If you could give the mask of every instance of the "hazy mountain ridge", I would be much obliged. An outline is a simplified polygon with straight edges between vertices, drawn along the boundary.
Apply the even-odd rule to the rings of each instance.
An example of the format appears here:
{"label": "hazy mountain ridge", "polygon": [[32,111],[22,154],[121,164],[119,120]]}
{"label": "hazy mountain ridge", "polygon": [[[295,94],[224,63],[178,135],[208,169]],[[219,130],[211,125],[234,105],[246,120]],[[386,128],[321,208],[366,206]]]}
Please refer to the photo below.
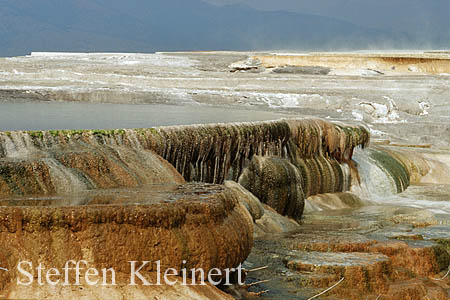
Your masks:
{"label": "hazy mountain ridge", "polygon": [[68,0],[64,1],[50,0],[2,0],[0,8],[0,56],[24,55],[32,51],[131,52],[143,52],[181,50],[248,50],[271,49],[303,49],[307,50],[332,48],[339,49],[366,48],[387,41],[401,45],[408,42],[408,36],[401,34],[391,34],[387,31],[372,29],[327,17],[280,11],[260,11],[244,5],[231,5],[220,7],[197,0],[184,0],[157,1],[134,0],[125,2],[116,0]]}

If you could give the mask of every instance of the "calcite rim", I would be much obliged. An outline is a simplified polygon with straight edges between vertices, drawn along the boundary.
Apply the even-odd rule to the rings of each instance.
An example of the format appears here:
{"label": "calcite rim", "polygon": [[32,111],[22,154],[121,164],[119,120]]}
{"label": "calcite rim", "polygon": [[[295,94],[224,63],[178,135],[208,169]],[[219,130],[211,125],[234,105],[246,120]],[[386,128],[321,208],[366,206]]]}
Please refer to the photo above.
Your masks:
{"label": "calcite rim", "polygon": [[[195,188],[201,187],[197,192],[199,197],[195,197],[195,190],[192,194],[169,203],[134,204],[120,205],[116,204],[49,207],[50,206],[0,206],[0,232],[15,232],[19,230],[36,231],[57,227],[65,227],[75,231],[79,231],[91,224],[102,224],[109,223],[134,225],[141,228],[150,227],[172,228],[178,227],[182,224],[191,224],[198,225],[221,220],[227,217],[233,210],[238,202],[234,194],[222,185],[202,184],[186,184],[178,186],[178,190],[190,192]],[[199,196],[206,193],[208,197]]]}

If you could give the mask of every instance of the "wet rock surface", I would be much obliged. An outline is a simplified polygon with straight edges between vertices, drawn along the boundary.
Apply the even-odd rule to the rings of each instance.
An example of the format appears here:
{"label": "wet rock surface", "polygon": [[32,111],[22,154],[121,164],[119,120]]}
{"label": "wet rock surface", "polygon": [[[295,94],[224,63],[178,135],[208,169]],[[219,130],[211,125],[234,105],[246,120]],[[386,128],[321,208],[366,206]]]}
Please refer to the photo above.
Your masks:
{"label": "wet rock surface", "polygon": [[255,291],[270,290],[260,299],[307,299],[334,285],[343,278],[342,282],[322,297],[329,299],[421,299],[448,299],[450,292],[450,279],[439,280],[446,272],[450,263],[450,253],[440,244],[435,241],[435,236],[448,237],[448,232],[443,234],[439,219],[430,215],[427,222],[436,224],[424,227],[410,222],[416,214],[415,209],[365,207],[361,209],[331,211],[311,214],[306,214],[300,228],[294,232],[260,237],[255,240],[255,245],[246,263],[249,268],[266,264],[270,268],[249,274],[247,282],[266,280],[270,280],[251,288]]}
{"label": "wet rock surface", "polygon": [[[236,195],[229,189],[219,185],[197,184],[186,184],[163,189],[157,203],[151,197],[157,192],[153,190],[143,202],[123,204],[120,196],[107,203],[91,203],[87,205],[50,207],[41,205],[37,200],[38,206],[30,206],[32,202],[26,201],[24,206],[3,206],[0,213],[0,259],[9,272],[2,272],[0,289],[3,293],[14,292],[18,286],[14,284],[18,275],[17,265],[19,261],[25,260],[38,264],[42,262],[61,269],[68,260],[86,260],[91,267],[100,268],[113,268],[118,272],[126,275],[130,273],[129,261],[161,261],[161,269],[189,267],[209,270],[216,267],[222,269],[235,267],[247,257],[252,245],[253,237],[253,227],[250,215],[239,203]],[[155,272],[156,265],[152,264],[144,271]]]}
{"label": "wet rock surface", "polygon": [[327,210],[348,209],[362,207],[367,205],[367,203],[356,195],[347,191],[342,193],[328,193],[311,196],[306,199],[305,208],[305,212],[309,212]]}
{"label": "wet rock surface", "polygon": [[141,187],[151,184],[183,183],[185,181],[170,164],[152,151],[143,151],[121,147],[109,146],[101,147],[93,145],[73,145],[62,147],[55,146],[45,151],[37,149],[28,149],[29,152],[16,157],[12,156],[0,159],[0,198],[11,196],[44,195],[52,196],[77,193],[88,190],[135,187]]}
{"label": "wet rock surface", "polygon": [[276,158],[269,158],[254,156],[247,169],[246,168],[238,180],[240,184],[255,195],[260,201],[267,204],[276,210],[279,214],[289,216],[295,218],[299,218],[303,213],[304,204],[303,179],[298,169],[287,160]]}
{"label": "wet rock surface", "polygon": [[362,126],[332,123],[317,119],[290,119],[266,122],[179,126],[126,130],[61,130],[0,133],[0,196],[53,195],[66,194],[86,190],[142,187],[150,184],[181,183],[185,180],[214,183],[222,183],[227,179],[237,181],[265,203],[271,206],[283,215],[298,218],[303,214],[304,197],[321,193],[346,191],[350,189],[351,176],[348,165],[355,148],[367,146],[370,138],[368,130]]}
{"label": "wet rock surface", "polygon": [[234,300],[231,296],[211,285],[201,286],[184,286],[178,283],[172,286],[130,286],[102,287],[100,292],[97,287],[85,286],[75,289],[72,287],[43,287],[36,285],[23,289],[17,289],[12,291],[9,295],[9,299],[47,299],[51,300],[70,299],[86,299],[99,300],[106,299],[110,300],[133,299],[148,299],[171,300],[175,299],[192,300]]}
{"label": "wet rock surface", "polygon": [[[0,133],[0,205],[7,206],[0,222],[0,262],[7,262],[10,269],[19,258],[45,259],[60,264],[68,257],[82,258],[101,266],[111,257],[117,264],[122,258],[167,257],[179,264],[187,256],[191,265],[209,267],[216,265],[232,266],[246,258],[250,250],[254,229],[255,245],[245,265],[249,269],[267,264],[269,269],[248,273],[247,283],[271,279],[249,288],[250,293],[269,289],[260,299],[306,299],[340,283],[322,296],[331,299],[446,299],[450,298],[448,277],[441,280],[449,264],[448,205],[449,156],[448,114],[449,76],[445,74],[449,59],[447,54],[369,55],[354,54],[345,56],[314,54],[309,56],[212,52],[165,54],[35,54],[28,57],[0,59],[0,101],[69,101],[90,102],[202,105],[232,107],[250,112],[254,109],[276,111],[287,116],[312,116],[351,123],[365,121],[369,127],[307,119],[225,125],[206,125],[149,129],[37,131]],[[276,211],[289,214],[290,199],[297,203],[298,197],[282,192],[292,181],[271,175],[278,173],[290,175],[300,173],[307,214],[299,222],[281,215]],[[185,180],[220,183],[230,179],[238,181],[243,173],[248,177],[246,187],[276,209],[261,203],[241,186],[182,185]],[[35,289],[23,294],[12,286],[1,287],[13,297],[69,295],[94,297],[96,290],[80,294]],[[206,288],[202,291],[184,290],[185,298],[218,298],[227,296]],[[118,288],[110,297],[135,298],[148,291]],[[323,63],[332,70],[326,75],[298,74],[299,69],[310,71]],[[354,150],[368,145],[370,132],[377,146],[364,151]],[[175,297],[181,286],[174,290],[165,289],[160,292]],[[10,282],[14,277],[0,277],[0,283]],[[287,73],[271,72],[278,69],[296,69]],[[236,297],[253,297],[247,290]],[[261,192],[266,186],[274,190],[272,194]],[[407,205],[424,209],[410,209],[399,205]],[[119,255],[110,254],[111,249],[118,250]]]}
{"label": "wet rock surface", "polygon": [[[413,181],[417,183],[430,174],[430,165],[424,156],[407,155],[397,150],[380,146],[365,152],[353,162],[354,147],[365,147],[369,140],[368,132],[362,126],[348,126],[313,119],[255,123],[169,127],[153,129],[97,131],[47,131],[2,133],[2,174],[9,189],[3,189],[2,202],[2,237],[10,246],[5,248],[11,269],[20,257],[30,256],[51,261],[72,257],[90,260],[93,265],[106,267],[111,258],[117,269],[126,275],[125,266],[119,261],[129,255],[144,260],[163,260],[163,267],[178,267],[184,259],[192,266],[207,269],[233,267],[246,259],[252,246],[253,235],[258,238],[246,265],[270,264],[274,283],[264,283],[271,291],[267,296],[283,297],[295,290],[295,296],[310,295],[335,283],[340,275],[348,279],[329,294],[340,299],[357,299],[361,295],[393,297],[409,294],[416,296],[423,292],[443,297],[447,287],[428,283],[425,278],[438,274],[449,260],[446,248],[437,242],[413,237],[427,235],[401,232],[408,223],[411,229],[436,224],[433,215],[404,210],[367,213],[367,207],[349,212],[328,210],[366,206],[367,202],[346,191],[362,183],[357,168],[368,163],[392,181],[392,193],[402,192]],[[91,185],[78,185],[79,192],[64,196],[64,191],[49,188],[51,183],[60,182],[66,177],[69,188],[77,180]],[[198,179],[209,182],[223,182],[224,178],[238,177],[240,182],[225,182],[225,186],[197,183],[179,185],[185,181],[175,168],[188,180]],[[60,252],[64,243],[70,250],[60,258],[51,256],[50,252]],[[306,197],[309,214],[299,223]],[[38,244],[46,245],[47,252],[36,253]],[[98,240],[106,240],[107,246],[99,247]],[[119,242],[125,235],[128,241],[126,245]],[[26,232],[17,240],[17,232]],[[55,172],[55,161],[58,165],[59,174]],[[279,214],[295,217],[295,221]],[[322,216],[317,210],[327,210]],[[73,176],[54,176],[69,173]],[[119,254],[111,255],[111,248]],[[5,281],[14,280],[14,275]]]}
{"label": "wet rock surface", "polygon": [[239,200],[245,207],[249,212],[252,217],[254,222],[262,218],[265,213],[265,209],[263,205],[258,198],[238,183],[231,181],[225,181],[224,184],[227,187],[235,191]]}

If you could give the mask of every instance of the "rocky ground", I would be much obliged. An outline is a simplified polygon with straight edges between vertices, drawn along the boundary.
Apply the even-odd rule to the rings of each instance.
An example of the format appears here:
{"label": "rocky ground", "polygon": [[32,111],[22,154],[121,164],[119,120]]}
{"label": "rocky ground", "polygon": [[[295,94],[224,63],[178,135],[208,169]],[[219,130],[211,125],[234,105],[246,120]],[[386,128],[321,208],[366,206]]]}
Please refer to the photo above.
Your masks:
{"label": "rocky ground", "polygon": [[[358,63],[343,66],[341,62],[324,64],[315,56],[301,66],[290,53],[290,63],[280,61],[271,53],[199,52],[195,53],[122,54],[59,54],[37,53],[27,57],[0,58],[0,102],[39,101],[70,101],[103,103],[166,104],[198,107],[215,106],[244,110],[251,114],[253,110],[276,112],[287,117],[311,116],[350,123],[365,122],[371,131],[373,144],[388,146],[392,153],[418,153],[416,160],[427,160],[427,173],[423,183],[416,182],[396,198],[388,198],[387,193],[369,203],[364,198],[343,196],[339,205],[335,205],[336,195],[324,197],[316,208],[324,209],[324,201],[340,210],[308,211],[299,222],[281,216],[268,206],[248,199],[247,206],[255,222],[255,244],[244,266],[251,270],[265,265],[269,268],[251,272],[247,276],[248,289],[227,289],[235,298],[286,299],[308,299],[337,284],[322,297],[333,299],[450,299],[449,276],[445,277],[449,264],[449,214],[440,214],[439,201],[448,203],[448,173],[450,141],[449,72],[436,66],[448,64],[449,56],[447,52],[439,54],[395,54],[396,59],[378,60],[372,65]],[[385,189],[387,176],[366,181],[378,190]],[[376,176],[371,165],[366,165],[367,174]],[[358,196],[373,196],[373,188]],[[247,192],[231,184],[240,193]]]}
{"label": "rocky ground", "polygon": [[[311,116],[327,118],[334,120],[363,121],[370,125],[374,137],[392,139],[409,144],[429,144],[449,148],[449,109],[448,105],[450,76],[446,73],[438,73],[434,68],[427,74],[427,63],[432,67],[448,61],[449,55],[445,52],[438,54],[394,54],[390,56],[406,57],[403,62],[389,61],[383,65],[355,63],[351,65],[332,64],[327,68],[322,65],[303,67],[281,65],[263,64],[263,57],[274,57],[267,53],[211,52],[191,53],[127,54],[71,54],[37,53],[27,57],[7,58],[0,59],[0,101],[41,100],[122,103],[132,103],[223,106],[249,110],[262,109],[281,112],[289,116]],[[313,54],[309,65],[319,64]],[[430,62],[422,62],[420,57],[427,57]],[[419,59],[409,61],[405,59],[412,56]],[[385,71],[387,63],[393,70]]]}
{"label": "rocky ground", "polygon": [[398,208],[365,207],[360,209],[333,211],[306,214],[297,230],[289,233],[266,235],[256,239],[252,252],[245,264],[250,269],[261,266],[268,266],[268,269],[253,272],[248,275],[247,282],[263,282],[250,288],[250,292],[268,291],[260,299],[308,299],[339,282],[337,286],[324,295],[328,299],[446,299],[450,296],[450,278],[440,279],[446,274],[450,260],[448,245],[449,240],[448,219],[444,218],[447,224],[441,224],[443,220],[416,209]]}

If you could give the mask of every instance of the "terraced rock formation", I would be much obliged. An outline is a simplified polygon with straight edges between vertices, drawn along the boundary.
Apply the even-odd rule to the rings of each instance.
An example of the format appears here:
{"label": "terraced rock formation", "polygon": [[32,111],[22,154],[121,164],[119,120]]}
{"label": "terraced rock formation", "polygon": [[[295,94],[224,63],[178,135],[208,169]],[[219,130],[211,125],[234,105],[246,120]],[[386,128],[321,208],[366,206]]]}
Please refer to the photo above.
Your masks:
{"label": "terraced rock formation", "polygon": [[[20,290],[9,284],[17,272],[13,267],[18,256],[36,258],[42,253],[44,260],[60,261],[49,252],[69,252],[93,263],[101,262],[116,243],[124,258],[152,254],[147,248],[175,245],[182,254],[168,253],[179,264],[180,257],[189,256],[190,264],[208,266],[214,263],[230,266],[243,261],[248,269],[269,264],[269,269],[251,275],[246,282],[268,279],[273,281],[253,287],[250,291],[271,290],[262,299],[307,299],[336,283],[341,275],[346,278],[326,296],[332,299],[441,299],[449,289],[447,281],[436,281],[446,273],[447,258],[437,245],[448,245],[448,230],[450,163],[448,125],[448,53],[422,53],[367,54],[358,53],[291,55],[251,53],[91,54],[35,53],[29,56],[1,60],[1,128],[67,128],[110,127],[104,123],[91,126],[87,117],[77,118],[73,110],[117,109],[110,103],[149,104],[146,109],[160,112],[195,111],[200,115],[211,115],[199,122],[217,121],[217,114],[241,112],[245,119],[315,116],[330,120],[364,121],[368,128],[307,119],[221,125],[178,126],[130,130],[81,130],[10,132],[0,133],[0,205],[10,214],[2,216],[1,248],[8,255],[0,257],[0,266],[14,269],[10,277],[1,279],[10,298],[51,298],[128,299],[145,297],[167,299],[230,299],[214,287],[151,287],[98,289],[85,287],[81,290],[35,286]],[[76,122],[36,122],[34,115],[54,108],[59,117],[69,110]],[[166,220],[179,220],[168,230],[161,216],[161,224],[149,224],[156,208],[161,212],[179,212]],[[14,121],[8,110],[21,111],[26,109],[34,118]],[[146,116],[135,125],[121,125],[112,127],[151,126],[152,116]],[[264,55],[281,59],[272,64],[251,57]],[[130,238],[130,253],[125,253],[126,242],[120,232],[121,227]],[[128,219],[111,219],[111,211],[121,211]],[[190,119],[167,120],[167,124],[190,124]],[[204,241],[185,230],[196,223],[194,233],[206,237]],[[256,116],[259,110],[277,112],[264,117]],[[217,252],[215,247],[224,241],[227,252]],[[251,230],[255,241],[250,257],[245,261],[251,244]],[[372,136],[371,146],[363,151],[357,148],[368,145],[369,129]],[[193,249],[187,240],[198,241],[200,249]],[[190,200],[198,211],[185,211]],[[26,249],[39,243],[41,253]],[[83,220],[84,227],[71,219],[72,211],[75,218]],[[106,244],[105,249],[98,249],[94,240]],[[243,206],[231,207],[237,198]],[[138,243],[141,232],[146,244]],[[403,206],[421,207],[413,211]],[[168,239],[159,239],[167,231]],[[162,251],[154,257],[165,257]],[[227,187],[203,184],[223,184]]]}
{"label": "terraced rock formation", "polygon": [[447,300],[450,294],[450,279],[444,278],[450,262],[450,254],[444,244],[432,237],[440,236],[443,241],[449,239],[448,226],[441,223],[445,220],[437,218],[430,213],[419,209],[372,206],[368,206],[356,209],[346,209],[308,213],[304,218],[301,227],[294,232],[263,236],[256,239],[253,250],[247,261],[248,266],[269,265],[269,269],[250,275],[249,282],[269,280],[250,291],[270,290],[264,299],[307,299],[339,283],[321,297],[325,299],[383,299],[387,300],[402,299],[420,300],[431,299]]}
{"label": "terraced rock formation", "polygon": [[419,54],[403,53],[397,53],[393,54],[387,53],[372,53],[368,54],[360,53],[309,53],[302,55],[256,55],[251,58],[254,60],[258,60],[263,67],[269,68],[289,66],[326,68],[342,70],[361,69],[369,69],[374,71],[373,74],[381,74],[386,73],[391,74],[408,73],[435,74],[450,73],[450,59],[446,53],[423,53]]}
{"label": "terraced rock formation", "polygon": [[[350,174],[347,164],[351,160],[354,147],[366,147],[369,142],[369,132],[362,127],[328,123],[317,119],[303,119],[237,124],[164,127],[153,129],[119,130],[10,132],[0,133],[1,182],[3,196],[39,194],[52,195],[63,193],[63,189],[82,189],[130,187],[144,186],[150,183],[181,182],[176,173],[159,155],[172,165],[186,180],[213,183],[222,183],[227,179],[240,182],[255,195],[262,196],[261,192],[270,188],[274,194],[260,200],[275,207],[279,213],[295,217],[301,217],[305,197],[319,193],[347,191],[350,186]],[[259,155],[274,167],[262,166],[263,172],[258,171]],[[290,198],[280,197],[286,202],[277,204],[280,191]],[[287,176],[287,172],[293,173],[297,176]],[[288,192],[294,188],[296,193]],[[253,180],[256,175],[260,180]]]}
{"label": "terraced rock formation", "polygon": [[[128,285],[130,281],[130,261],[153,261],[142,273],[147,275],[157,271],[156,261],[160,261],[162,271],[170,267],[179,270],[183,268],[201,268],[206,271],[216,267],[222,270],[239,265],[249,254],[253,239],[253,229],[248,212],[242,207],[233,191],[222,186],[196,183],[192,184],[150,187],[145,196],[138,201],[133,194],[121,194],[113,193],[102,197],[83,205],[68,205],[59,198],[44,201],[10,201],[8,206],[0,208],[0,259],[2,266],[10,271],[0,273],[0,292],[15,295],[28,288],[16,285],[17,277],[23,278],[23,274],[18,272],[18,264],[21,260],[31,262],[36,266],[42,263],[61,270],[67,261],[73,260],[77,261],[86,260],[88,265],[99,270],[113,268],[125,281],[116,280],[118,285]],[[71,283],[76,282],[73,273],[69,279]]]}
{"label": "terraced rock formation", "polygon": [[[17,262],[26,258],[36,263],[44,261],[62,264],[70,259],[84,259],[95,268],[112,268],[126,275],[129,260],[161,260],[163,270],[172,267],[179,269],[184,265],[206,270],[232,268],[244,261],[250,252],[253,239],[252,215],[239,202],[247,191],[238,185],[227,187],[210,183],[223,183],[225,179],[239,181],[253,193],[280,213],[298,218],[302,215],[305,197],[312,194],[347,190],[351,179],[348,171],[354,147],[368,145],[370,135],[363,127],[334,124],[319,120],[307,119],[254,123],[166,127],[151,129],[120,130],[0,132],[0,201],[2,205],[0,220],[1,260],[11,272],[1,274],[2,290],[17,293],[10,285],[17,277]],[[267,197],[262,197],[261,190],[271,190]],[[186,180],[206,183],[184,184]],[[148,272],[156,271],[149,267]]]}
{"label": "terraced rock formation", "polygon": [[[350,191],[358,188],[369,193],[398,193],[404,191],[410,184],[432,179],[429,173],[434,164],[424,155],[380,145],[361,151],[369,142],[369,133],[364,127],[351,126],[314,119],[296,119],[254,123],[162,127],[153,129],[8,132],[0,133],[0,202],[2,206],[0,217],[1,260],[13,272],[0,274],[3,290],[14,296],[28,295],[33,291],[48,292],[34,286],[23,293],[12,284],[18,277],[16,265],[20,259],[57,262],[59,267],[69,259],[84,259],[97,268],[114,267],[124,281],[129,271],[128,260],[162,260],[162,268],[232,268],[246,260],[252,247],[254,232],[257,237],[257,253],[268,238],[266,232],[301,231],[294,238],[274,247],[285,254],[284,267],[300,276],[299,289],[307,294],[331,285],[342,276],[351,278],[332,294],[341,299],[357,299],[361,293],[393,299],[399,295],[431,295],[444,299],[445,287],[428,284],[424,278],[438,274],[449,260],[447,252],[431,243],[418,247],[376,236],[359,243],[360,229],[377,227],[374,222],[363,226],[353,215],[341,220],[309,221],[311,211],[365,207],[369,204]],[[330,238],[340,240],[343,236],[339,229],[359,228],[334,246]],[[300,226],[293,220],[283,219],[278,214],[301,220],[306,200],[308,214]],[[118,289],[110,292],[115,295],[142,292]],[[153,277],[154,266],[149,266],[145,273]],[[407,285],[404,290],[397,285]]]}

